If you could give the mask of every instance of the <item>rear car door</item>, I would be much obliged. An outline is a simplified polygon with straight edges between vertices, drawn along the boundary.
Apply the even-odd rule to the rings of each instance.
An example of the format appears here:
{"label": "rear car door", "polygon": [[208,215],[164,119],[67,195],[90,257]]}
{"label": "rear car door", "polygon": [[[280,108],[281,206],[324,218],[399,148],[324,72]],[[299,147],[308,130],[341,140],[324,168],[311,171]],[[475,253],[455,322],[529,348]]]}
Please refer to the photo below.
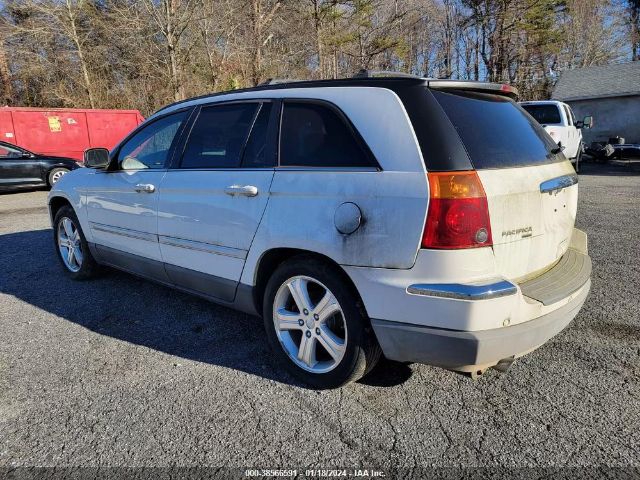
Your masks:
{"label": "rear car door", "polygon": [[179,134],[189,112],[184,110],[155,119],[144,125],[121,144],[116,151],[112,166],[108,170],[96,172],[85,192],[88,219],[97,251],[103,261],[137,273],[166,280],[157,238],[157,217],[158,189],[179,138]]}
{"label": "rear car door", "polygon": [[270,186],[274,175],[277,102],[252,100],[205,105],[198,107],[181,155],[163,179],[158,203],[158,232],[161,252],[170,281],[183,288],[224,301],[232,301],[243,269],[246,257],[268,201]]}
{"label": "rear car door", "polygon": [[39,162],[35,159],[29,157],[27,153],[20,149],[6,144],[0,144],[0,186],[13,186],[45,183],[42,177],[42,169]]}

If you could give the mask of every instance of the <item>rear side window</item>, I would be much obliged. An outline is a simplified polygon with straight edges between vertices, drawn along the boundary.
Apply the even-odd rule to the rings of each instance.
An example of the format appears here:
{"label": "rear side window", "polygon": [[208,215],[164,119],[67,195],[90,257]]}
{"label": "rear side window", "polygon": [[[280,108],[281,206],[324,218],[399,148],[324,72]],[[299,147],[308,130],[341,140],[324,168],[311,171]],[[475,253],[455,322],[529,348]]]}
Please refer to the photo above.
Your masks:
{"label": "rear side window", "polygon": [[339,114],[331,108],[320,104],[304,102],[285,102],[281,122],[280,147],[280,166],[334,167],[365,167],[374,165],[373,161],[355,136],[353,130]]}
{"label": "rear side window", "polygon": [[557,106],[552,104],[541,104],[537,105],[522,105],[522,108],[526,110],[537,122],[543,125],[552,124],[561,124],[562,122],[560,112]]}
{"label": "rear side window", "polygon": [[273,166],[274,155],[269,155],[267,144],[267,140],[269,124],[272,108],[272,103],[263,103],[254,123],[243,154],[242,167],[249,168],[253,168]]}
{"label": "rear side window", "polygon": [[240,166],[242,152],[254,120],[259,104],[255,103],[241,103],[234,104],[204,107],[196,120],[189,137],[180,167],[185,168],[234,168]]}
{"label": "rear side window", "polygon": [[447,115],[461,139],[475,169],[504,168],[534,165],[564,160],[564,156],[550,153],[556,146],[540,125],[530,117],[512,101],[502,96],[476,93],[447,93],[440,91],[432,91],[435,97]]}

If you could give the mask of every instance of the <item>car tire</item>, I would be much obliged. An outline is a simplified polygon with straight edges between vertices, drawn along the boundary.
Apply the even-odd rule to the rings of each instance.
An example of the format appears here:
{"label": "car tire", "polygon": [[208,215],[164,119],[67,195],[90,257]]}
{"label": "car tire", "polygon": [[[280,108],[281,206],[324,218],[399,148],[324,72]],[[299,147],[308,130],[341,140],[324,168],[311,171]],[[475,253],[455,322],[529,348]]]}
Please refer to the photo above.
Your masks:
{"label": "car tire", "polygon": [[94,278],[99,272],[99,266],[92,255],[74,210],[69,206],[64,206],[58,210],[55,216],[53,224],[53,237],[58,259],[69,276],[75,280],[83,280]]}
{"label": "car tire", "polygon": [[[305,383],[319,389],[336,388],[359,379],[368,373],[377,363],[382,353],[359,297],[353,286],[345,278],[345,274],[336,267],[313,256],[297,256],[283,263],[275,270],[267,284],[264,295],[263,310],[264,325],[269,341],[279,365]],[[303,303],[302,312],[297,303]],[[283,328],[276,327],[277,321]]]}
{"label": "car tire", "polygon": [[59,181],[61,177],[70,171],[70,170],[66,168],[53,168],[49,173],[47,179],[48,185],[49,187],[53,187],[57,181]]}
{"label": "car tire", "polygon": [[578,173],[580,169],[580,165],[582,154],[582,152],[581,147],[578,151],[578,152],[575,159],[575,169],[576,173]]}

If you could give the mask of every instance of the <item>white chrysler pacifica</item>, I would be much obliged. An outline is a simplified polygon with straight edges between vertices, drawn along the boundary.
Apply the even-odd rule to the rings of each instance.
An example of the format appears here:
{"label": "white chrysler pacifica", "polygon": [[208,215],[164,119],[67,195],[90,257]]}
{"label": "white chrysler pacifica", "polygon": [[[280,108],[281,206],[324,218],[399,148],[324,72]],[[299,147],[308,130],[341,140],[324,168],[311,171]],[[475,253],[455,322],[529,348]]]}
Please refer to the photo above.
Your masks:
{"label": "white chrysler pacifica", "polygon": [[64,269],[75,279],[90,279],[101,265],[112,266],[262,317],[268,339],[281,365],[316,388],[337,387],[365,375],[382,355],[397,361],[426,363],[477,375],[492,366],[503,369],[518,357],[542,345],[568,325],[581,308],[590,289],[591,266],[585,233],[574,228],[578,190],[576,172],[546,131],[515,102],[516,91],[506,85],[401,77],[363,77],[350,79],[272,84],[178,102],[155,113],[110,152],[96,148],[85,153],[85,168],[71,172],[58,182],[48,196],[55,246]]}

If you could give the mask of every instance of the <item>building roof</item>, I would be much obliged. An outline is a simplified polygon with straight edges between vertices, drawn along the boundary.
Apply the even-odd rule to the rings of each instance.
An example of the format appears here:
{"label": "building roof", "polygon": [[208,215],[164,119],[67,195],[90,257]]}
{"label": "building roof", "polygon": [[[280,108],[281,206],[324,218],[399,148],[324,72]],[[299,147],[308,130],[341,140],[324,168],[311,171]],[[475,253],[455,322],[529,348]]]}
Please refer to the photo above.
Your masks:
{"label": "building roof", "polygon": [[560,77],[553,90],[552,99],[565,101],[635,95],[640,95],[640,60],[626,63],[607,65],[568,70],[561,73]]}

